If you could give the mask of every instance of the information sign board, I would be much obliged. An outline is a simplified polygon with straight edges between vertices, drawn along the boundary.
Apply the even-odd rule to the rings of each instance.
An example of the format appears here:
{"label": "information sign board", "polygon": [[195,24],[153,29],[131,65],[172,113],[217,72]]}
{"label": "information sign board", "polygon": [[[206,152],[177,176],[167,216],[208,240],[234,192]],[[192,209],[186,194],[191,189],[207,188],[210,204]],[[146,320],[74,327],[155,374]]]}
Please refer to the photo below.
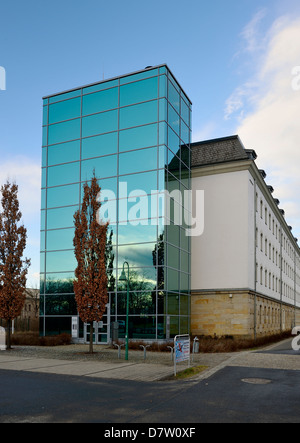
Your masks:
{"label": "information sign board", "polygon": [[187,361],[189,362],[189,366],[190,368],[190,336],[188,335],[179,335],[175,337],[174,342],[174,369],[175,377],[177,372],[176,367],[177,364],[182,362]]}

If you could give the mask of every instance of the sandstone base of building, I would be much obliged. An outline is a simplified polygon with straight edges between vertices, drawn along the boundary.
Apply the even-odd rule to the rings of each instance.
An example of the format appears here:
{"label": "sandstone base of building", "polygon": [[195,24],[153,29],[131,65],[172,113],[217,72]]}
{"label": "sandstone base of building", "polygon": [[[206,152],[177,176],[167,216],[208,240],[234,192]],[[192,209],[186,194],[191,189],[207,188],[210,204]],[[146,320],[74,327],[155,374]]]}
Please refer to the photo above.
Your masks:
{"label": "sandstone base of building", "polygon": [[195,336],[215,336],[219,337],[230,336],[237,338],[252,338],[273,335],[281,332],[290,330],[295,326],[300,326],[300,309],[266,298],[261,295],[246,291],[240,291],[224,292],[209,292],[193,293],[191,299],[191,333]]}

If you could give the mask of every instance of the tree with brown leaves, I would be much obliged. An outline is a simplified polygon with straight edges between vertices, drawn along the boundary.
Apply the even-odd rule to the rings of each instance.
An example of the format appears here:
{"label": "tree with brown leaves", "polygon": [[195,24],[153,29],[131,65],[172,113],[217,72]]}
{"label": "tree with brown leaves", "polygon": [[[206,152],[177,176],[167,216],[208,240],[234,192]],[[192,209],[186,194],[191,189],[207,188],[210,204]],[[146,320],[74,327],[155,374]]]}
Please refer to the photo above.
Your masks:
{"label": "tree with brown leaves", "polygon": [[90,341],[89,352],[93,354],[93,322],[100,322],[106,310],[106,305],[108,302],[108,294],[107,290],[108,282],[106,268],[105,252],[108,223],[102,224],[98,217],[101,204],[99,200],[100,190],[97,180],[94,175],[90,186],[86,183],[84,186],[84,196],[81,208],[74,214],[75,228],[74,244],[77,263],[77,267],[75,271],[74,291],[80,318],[85,323],[90,323]]}
{"label": "tree with brown leaves", "polygon": [[26,245],[27,231],[23,224],[18,225],[22,217],[22,214],[19,209],[18,192],[18,186],[14,183],[12,184],[8,182],[1,187],[2,199],[1,198],[2,212],[0,212],[0,318],[7,320],[7,349],[11,349],[11,327],[12,321],[20,315],[26,299],[26,282],[30,259],[22,259]]}

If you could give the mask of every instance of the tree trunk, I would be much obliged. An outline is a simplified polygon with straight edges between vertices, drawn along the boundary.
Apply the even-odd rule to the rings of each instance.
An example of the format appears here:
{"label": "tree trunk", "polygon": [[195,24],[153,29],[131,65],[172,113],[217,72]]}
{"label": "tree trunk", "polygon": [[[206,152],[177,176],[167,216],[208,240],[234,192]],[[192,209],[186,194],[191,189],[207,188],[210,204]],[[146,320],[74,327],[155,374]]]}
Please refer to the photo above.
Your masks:
{"label": "tree trunk", "polygon": [[93,352],[93,323],[95,322],[91,321],[90,324],[90,338],[89,349],[89,353],[92,354]]}
{"label": "tree trunk", "polygon": [[10,350],[11,348],[11,320],[8,320],[7,323],[7,349]]}

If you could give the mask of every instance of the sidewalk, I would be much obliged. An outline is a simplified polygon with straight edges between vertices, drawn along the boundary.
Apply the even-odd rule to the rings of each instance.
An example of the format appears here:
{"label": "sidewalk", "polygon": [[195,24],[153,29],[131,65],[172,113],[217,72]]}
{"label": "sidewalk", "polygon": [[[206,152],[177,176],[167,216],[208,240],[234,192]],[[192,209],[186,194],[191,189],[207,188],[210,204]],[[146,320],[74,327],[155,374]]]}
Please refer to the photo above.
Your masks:
{"label": "sidewalk", "polygon": [[[0,352],[0,370],[9,370],[78,376],[111,379],[151,382],[159,381],[171,377],[174,373],[174,365],[171,359],[171,354],[167,353],[163,353],[147,352],[147,357],[145,361],[143,351],[130,351],[128,363],[124,359],[124,350],[122,350],[121,359],[118,359],[118,351],[104,346],[99,346],[95,347],[95,354],[91,355],[87,354],[87,347],[83,345],[72,345],[70,346],[48,347],[15,347],[10,351],[4,351]],[[232,354],[198,354],[194,360],[194,365],[203,365],[212,368],[227,360]],[[178,371],[188,368],[186,362],[178,365]]]}
{"label": "sidewalk", "polygon": [[[14,347],[12,351],[0,351],[0,370],[8,370],[88,377],[103,379],[115,379],[148,382],[160,381],[172,376],[175,372],[170,353],[147,352],[147,357],[145,361],[143,351],[129,351],[129,362],[125,361],[123,349],[121,355],[121,359],[118,359],[118,351],[105,346],[95,346],[95,355],[87,354],[87,345],[69,345],[71,346],[48,347]],[[283,351],[269,352],[278,349],[286,344],[286,349],[290,349],[290,342],[286,341],[259,350],[224,354],[195,354],[193,365],[203,365],[209,368],[189,381],[197,382],[208,378],[220,370],[228,366],[290,370],[300,370],[300,360],[299,355],[286,355]],[[179,371],[187,368],[186,361],[177,366]]]}

